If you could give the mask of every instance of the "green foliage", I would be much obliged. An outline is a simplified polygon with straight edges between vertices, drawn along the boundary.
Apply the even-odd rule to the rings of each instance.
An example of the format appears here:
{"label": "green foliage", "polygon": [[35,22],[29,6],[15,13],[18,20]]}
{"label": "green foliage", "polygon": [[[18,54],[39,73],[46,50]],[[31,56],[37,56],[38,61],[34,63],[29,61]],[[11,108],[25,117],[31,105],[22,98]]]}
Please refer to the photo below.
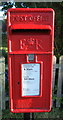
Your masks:
{"label": "green foliage", "polygon": [[5,62],[7,65],[7,53],[5,49],[0,49],[0,56],[4,56],[5,58]]}
{"label": "green foliage", "polygon": [[2,10],[6,10],[14,6],[13,5],[11,2],[5,2],[7,3],[3,3],[3,6]]}
{"label": "green foliage", "polygon": [[[39,120],[43,118],[46,119],[47,117],[48,120],[51,119],[55,119],[56,120],[56,118],[59,120],[61,120],[63,117],[63,110],[59,108],[53,108],[50,113],[49,111],[48,113],[46,112],[38,113],[34,113],[34,117],[35,119],[33,120]],[[13,118],[23,120],[23,115],[25,114],[21,113],[16,114],[18,113],[10,113],[9,109],[5,109],[7,110],[2,111],[2,119],[6,119]]]}

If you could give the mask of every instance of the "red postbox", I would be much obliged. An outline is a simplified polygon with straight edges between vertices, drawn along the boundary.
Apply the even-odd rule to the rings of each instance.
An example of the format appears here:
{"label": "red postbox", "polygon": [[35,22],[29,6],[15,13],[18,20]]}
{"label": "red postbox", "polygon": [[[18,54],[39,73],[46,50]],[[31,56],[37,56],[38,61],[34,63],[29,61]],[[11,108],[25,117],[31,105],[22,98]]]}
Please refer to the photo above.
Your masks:
{"label": "red postbox", "polygon": [[11,112],[17,113],[26,112],[48,112],[51,110],[52,100],[52,62],[54,43],[54,10],[50,8],[12,8],[8,10],[8,22],[7,26],[8,36],[8,56],[9,80],[10,98],[10,108]]}

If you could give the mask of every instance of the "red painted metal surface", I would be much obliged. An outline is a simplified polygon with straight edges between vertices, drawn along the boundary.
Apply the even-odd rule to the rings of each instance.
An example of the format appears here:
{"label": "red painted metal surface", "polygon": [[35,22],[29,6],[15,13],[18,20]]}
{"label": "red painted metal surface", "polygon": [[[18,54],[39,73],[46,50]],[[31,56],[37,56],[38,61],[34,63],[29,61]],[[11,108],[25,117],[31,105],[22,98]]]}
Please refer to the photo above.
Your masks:
{"label": "red painted metal surface", "polygon": [[[7,22],[8,40],[8,61],[9,77],[9,81],[10,107],[10,111],[15,113],[28,112],[48,112],[51,110],[52,102],[52,60],[53,56],[54,40],[54,10],[53,10],[50,8],[43,8],[45,9],[39,8],[11,8],[10,10],[9,8],[7,15],[8,17]],[[36,82],[39,81],[39,87],[37,83],[37,85],[39,89],[39,94],[34,92],[28,95],[25,95],[23,92],[23,78],[24,80],[23,75],[24,74],[24,76],[27,75],[29,76],[27,71],[25,72],[24,69],[25,70],[23,66],[27,66],[31,65],[36,66],[38,67],[31,69],[31,73],[34,80],[36,78]],[[29,60],[29,57],[30,53],[32,57],[32,53],[34,56],[33,60]],[[35,68],[35,75],[32,72]],[[33,83],[31,88],[32,90],[33,88]],[[39,70],[36,70],[36,68],[39,68]],[[38,74],[38,78],[35,76]],[[32,78],[29,78],[29,79],[33,80],[32,79]],[[30,68],[25,68],[28,69]],[[29,82],[28,85],[29,87]],[[27,87],[26,85],[25,88]],[[27,92],[26,94],[28,94]],[[36,88],[35,89],[36,91]]]}

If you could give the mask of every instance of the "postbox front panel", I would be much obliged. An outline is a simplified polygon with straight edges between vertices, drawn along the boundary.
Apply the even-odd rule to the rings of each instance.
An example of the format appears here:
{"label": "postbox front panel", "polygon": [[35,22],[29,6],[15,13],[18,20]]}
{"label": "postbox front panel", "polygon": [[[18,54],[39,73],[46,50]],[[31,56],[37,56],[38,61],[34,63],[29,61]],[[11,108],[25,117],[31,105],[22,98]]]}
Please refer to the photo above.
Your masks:
{"label": "postbox front panel", "polygon": [[[11,9],[8,12],[8,53],[9,72],[9,79],[10,97],[10,108],[11,112],[17,113],[24,112],[43,112],[47,111],[47,112],[51,110],[52,96],[52,66],[53,48],[54,29],[54,13],[52,9]],[[52,18],[49,18],[49,14],[50,16]],[[28,17],[25,17],[26,16]],[[37,17],[38,16],[40,17]]]}

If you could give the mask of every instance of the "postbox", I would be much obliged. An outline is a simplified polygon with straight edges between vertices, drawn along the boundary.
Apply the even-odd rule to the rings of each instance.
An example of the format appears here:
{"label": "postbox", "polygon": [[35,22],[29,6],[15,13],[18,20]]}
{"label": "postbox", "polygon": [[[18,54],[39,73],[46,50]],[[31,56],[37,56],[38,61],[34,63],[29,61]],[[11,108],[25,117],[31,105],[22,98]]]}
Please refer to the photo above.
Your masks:
{"label": "postbox", "polygon": [[48,112],[51,110],[52,102],[52,60],[53,56],[54,40],[54,10],[50,8],[12,8],[8,10],[7,17],[7,23],[8,41],[8,60],[9,78],[9,86],[10,104],[10,111],[14,113],[36,112]]}

